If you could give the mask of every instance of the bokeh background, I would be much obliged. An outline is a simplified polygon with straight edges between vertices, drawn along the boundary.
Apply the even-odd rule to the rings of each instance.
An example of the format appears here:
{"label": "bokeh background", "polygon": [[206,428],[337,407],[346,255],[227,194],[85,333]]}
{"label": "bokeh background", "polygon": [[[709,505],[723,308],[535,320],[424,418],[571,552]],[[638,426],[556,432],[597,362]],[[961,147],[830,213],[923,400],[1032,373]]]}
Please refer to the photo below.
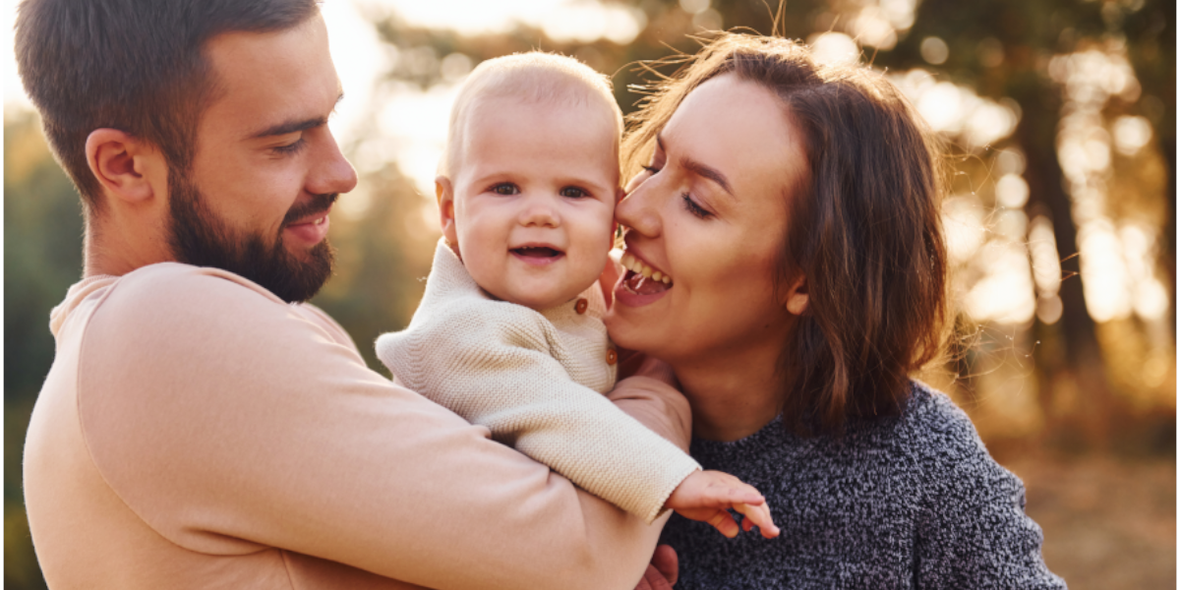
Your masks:
{"label": "bokeh background", "polygon": [[[953,360],[925,375],[967,409],[993,454],[1027,483],[1028,512],[1045,529],[1044,559],[1074,588],[1175,588],[1176,580],[1175,509],[1176,276],[1175,1],[1153,0],[787,0],[777,33],[807,42],[825,60],[855,60],[881,70],[903,88],[929,123],[949,141],[953,183],[943,208],[954,271],[954,299],[960,313]],[[771,34],[774,0],[326,0],[323,7],[346,97],[330,125],[360,174],[360,185],[335,208],[330,238],[339,249],[339,271],[315,301],[345,325],[375,368],[370,343],[382,331],[404,328],[421,294],[437,231],[432,182],[455,89],[481,59],[537,48],[575,56],[612,77],[623,110],[633,110],[644,77],[634,64],[699,47],[688,35],[738,27]],[[47,151],[36,116],[23,95],[11,61],[14,0],[5,0],[4,209],[4,586],[11,589],[45,587],[33,554],[22,499],[20,464],[26,422],[54,352],[47,313],[80,276],[82,224],[76,194]]]}

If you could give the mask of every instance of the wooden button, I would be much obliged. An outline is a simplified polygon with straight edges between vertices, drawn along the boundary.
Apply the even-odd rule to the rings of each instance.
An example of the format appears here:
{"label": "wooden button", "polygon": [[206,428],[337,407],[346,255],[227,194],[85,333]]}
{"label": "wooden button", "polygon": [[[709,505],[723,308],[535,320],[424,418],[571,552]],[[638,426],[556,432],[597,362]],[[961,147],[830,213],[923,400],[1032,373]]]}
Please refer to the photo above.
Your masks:
{"label": "wooden button", "polygon": [[579,314],[584,314],[588,307],[588,300],[584,298],[579,298],[576,303],[575,307],[575,311]]}
{"label": "wooden button", "polygon": [[608,365],[615,365],[618,359],[618,355],[615,349],[612,348],[607,350],[606,361]]}

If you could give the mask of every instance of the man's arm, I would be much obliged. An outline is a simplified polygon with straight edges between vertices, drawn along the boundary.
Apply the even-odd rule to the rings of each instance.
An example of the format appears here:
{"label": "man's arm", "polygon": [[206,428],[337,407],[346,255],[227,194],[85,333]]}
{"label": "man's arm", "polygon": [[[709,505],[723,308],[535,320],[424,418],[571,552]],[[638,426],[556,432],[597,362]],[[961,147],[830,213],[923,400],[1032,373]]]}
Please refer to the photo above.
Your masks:
{"label": "man's arm", "polygon": [[178,545],[201,552],[238,553],[270,545],[332,560],[394,578],[436,588],[632,588],[642,575],[658,535],[658,527],[649,527],[509,448],[489,440],[489,432],[368,370],[354,349],[298,311],[251,287],[215,276],[217,271],[189,269],[170,277],[140,281],[126,277],[90,321],[80,371],[79,411],[94,460],[110,485],[149,526]]}

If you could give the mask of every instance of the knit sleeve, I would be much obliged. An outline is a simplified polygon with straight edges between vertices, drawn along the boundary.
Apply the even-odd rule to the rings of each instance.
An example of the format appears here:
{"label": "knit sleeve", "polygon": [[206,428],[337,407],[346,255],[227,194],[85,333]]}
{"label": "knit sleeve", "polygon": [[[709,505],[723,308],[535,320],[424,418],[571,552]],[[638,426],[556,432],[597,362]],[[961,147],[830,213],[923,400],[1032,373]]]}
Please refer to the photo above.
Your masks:
{"label": "knit sleeve", "polygon": [[550,329],[543,317],[526,308],[498,302],[478,301],[449,306],[445,311],[434,310],[429,321],[419,322],[406,332],[382,336],[377,343],[378,356],[410,387],[473,423],[489,427],[494,438],[545,464],[583,488],[650,523],[659,515],[668,496],[699,464],[675,446],[623,412],[601,394],[575,382],[557,360],[549,354]]}
{"label": "knit sleeve", "polygon": [[925,516],[919,522],[916,550],[917,587],[924,589],[949,588],[1065,589],[1064,581],[1049,571],[1041,556],[1042,534],[1040,527],[1024,513],[1025,495],[1022,481],[991,458],[966,415],[943,396],[938,396],[931,414],[938,424],[932,428],[935,438],[924,461],[923,472],[930,495],[924,503]]}

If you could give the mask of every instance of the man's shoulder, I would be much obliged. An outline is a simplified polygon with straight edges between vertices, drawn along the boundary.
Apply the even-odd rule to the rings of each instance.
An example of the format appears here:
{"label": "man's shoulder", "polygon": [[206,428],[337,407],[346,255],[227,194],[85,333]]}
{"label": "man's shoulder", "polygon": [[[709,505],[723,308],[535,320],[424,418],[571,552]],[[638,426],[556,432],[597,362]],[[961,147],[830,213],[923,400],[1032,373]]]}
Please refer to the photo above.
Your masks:
{"label": "man's shoulder", "polygon": [[234,334],[233,341],[270,338],[279,326],[291,323],[309,323],[328,333],[331,340],[351,345],[347,335],[330,317],[312,306],[304,304],[288,304],[264,288],[241,276],[219,269],[175,263],[159,263],[140,268],[120,277],[108,286],[88,323],[86,338],[112,339],[129,343],[164,340],[175,343],[221,341],[224,346],[232,343],[223,341],[227,334]]}
{"label": "man's shoulder", "polygon": [[284,302],[266,289],[239,275],[216,268],[195,266],[173,262],[165,262],[142,267],[124,275],[111,285],[111,291],[107,299],[115,299],[142,305],[161,306],[190,305],[201,307],[214,303],[223,303],[226,298],[255,304],[268,303],[284,305]]}

